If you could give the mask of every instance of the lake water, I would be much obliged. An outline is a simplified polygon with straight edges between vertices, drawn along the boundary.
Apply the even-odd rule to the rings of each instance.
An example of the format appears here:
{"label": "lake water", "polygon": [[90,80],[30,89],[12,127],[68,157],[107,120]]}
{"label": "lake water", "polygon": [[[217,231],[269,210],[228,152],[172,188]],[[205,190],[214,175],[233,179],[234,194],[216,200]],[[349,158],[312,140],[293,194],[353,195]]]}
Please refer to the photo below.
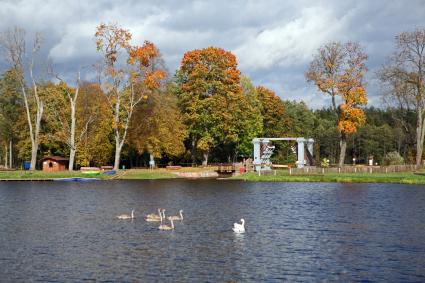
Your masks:
{"label": "lake water", "polygon": [[[104,281],[115,282],[235,282],[327,281],[410,281],[425,282],[425,186],[377,184],[299,183],[254,183],[235,181],[198,180],[167,180],[159,181],[33,182],[0,182],[0,282],[25,282],[29,281],[56,282]],[[178,209],[183,209],[185,218],[182,223],[178,222],[174,231],[161,231],[157,229],[158,223],[146,223],[143,215],[156,212],[158,207],[167,209],[166,214],[177,214]],[[246,233],[238,235],[232,232],[233,223],[243,217],[246,221]],[[129,213],[133,207],[137,218],[129,221],[115,219],[118,214]]]}

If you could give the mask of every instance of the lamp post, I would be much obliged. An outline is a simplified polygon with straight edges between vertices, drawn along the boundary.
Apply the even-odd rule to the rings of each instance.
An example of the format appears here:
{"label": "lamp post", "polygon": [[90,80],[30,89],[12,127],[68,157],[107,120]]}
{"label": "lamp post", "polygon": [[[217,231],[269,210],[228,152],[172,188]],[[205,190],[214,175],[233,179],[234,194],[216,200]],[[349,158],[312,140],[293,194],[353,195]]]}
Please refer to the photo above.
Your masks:
{"label": "lamp post", "polygon": [[353,166],[355,166],[355,164],[356,158],[354,156],[352,160],[353,162]]}

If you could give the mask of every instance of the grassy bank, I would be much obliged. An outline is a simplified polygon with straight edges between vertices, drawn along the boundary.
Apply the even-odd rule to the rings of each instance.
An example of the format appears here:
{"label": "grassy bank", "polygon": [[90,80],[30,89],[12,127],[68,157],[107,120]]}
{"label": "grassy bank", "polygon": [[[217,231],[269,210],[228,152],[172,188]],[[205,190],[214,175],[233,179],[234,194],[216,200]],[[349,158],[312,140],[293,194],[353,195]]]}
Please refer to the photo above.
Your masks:
{"label": "grassy bank", "polygon": [[74,177],[93,178],[97,178],[106,179],[110,178],[110,175],[98,174],[85,174],[78,171],[71,172],[67,171],[54,172],[34,171],[26,171],[19,170],[15,171],[0,171],[0,180],[46,180],[58,178],[69,178]]}
{"label": "grassy bank", "polygon": [[321,175],[289,175],[288,171],[279,170],[281,171],[276,171],[276,175],[272,174],[264,175],[259,176],[257,172],[252,172],[233,177],[231,178],[249,181],[267,181],[298,182],[337,182],[360,183],[389,183],[412,184],[425,184],[425,173],[415,174],[412,172],[388,173],[386,174],[382,173],[328,173]]}
{"label": "grassy bank", "polygon": [[165,169],[156,169],[152,170],[146,169],[131,169],[129,170],[125,170],[125,172],[120,171],[125,174],[123,174],[116,179],[132,179],[136,180],[149,179],[167,179],[178,178],[178,176]]}
{"label": "grassy bank", "polygon": [[[71,172],[67,171],[54,172],[34,171],[24,171],[20,170],[12,171],[0,171],[0,180],[48,180],[60,178],[70,178],[74,177],[91,178],[98,178],[103,180],[114,179],[164,179],[179,178],[176,174],[171,173],[171,171],[164,169],[157,169],[153,170],[143,169],[131,169],[129,170],[120,170],[117,174],[113,175],[102,174],[101,172],[93,174],[89,174],[78,171]],[[186,172],[193,169],[181,169],[175,171]],[[194,172],[201,169],[193,168]]]}
{"label": "grassy bank", "polygon": [[[232,177],[231,179],[250,181],[293,182],[345,182],[368,183],[389,183],[412,184],[425,184],[425,171],[420,172],[420,174],[415,174],[412,172],[388,173],[387,174],[381,173],[331,173],[312,175],[289,175],[288,171],[284,170],[277,170],[276,174],[268,174],[259,176],[257,172],[252,172]],[[181,172],[202,172],[211,171],[211,168],[182,168],[177,170],[155,169],[156,170],[140,169],[120,170],[117,175],[94,174],[85,174],[78,171],[70,172],[66,171],[58,172],[28,171],[0,171],[0,180],[48,180],[58,178],[80,177],[91,178],[99,178],[103,180],[113,179],[124,180],[167,179],[182,178],[174,173]]]}

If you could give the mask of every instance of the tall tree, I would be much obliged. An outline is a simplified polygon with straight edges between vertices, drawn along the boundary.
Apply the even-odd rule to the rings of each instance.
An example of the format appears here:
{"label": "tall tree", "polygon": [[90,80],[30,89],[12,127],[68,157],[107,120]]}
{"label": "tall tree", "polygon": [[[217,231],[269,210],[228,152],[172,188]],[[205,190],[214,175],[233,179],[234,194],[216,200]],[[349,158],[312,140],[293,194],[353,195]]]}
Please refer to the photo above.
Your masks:
{"label": "tall tree", "polygon": [[187,134],[185,125],[183,123],[182,115],[177,106],[176,97],[166,90],[164,91],[152,93],[145,103],[138,105],[133,117],[129,131],[129,141],[137,150],[139,154],[146,152],[150,154],[150,159],[159,158],[163,155],[174,156],[184,153],[185,149],[184,142]]}
{"label": "tall tree", "polygon": [[[114,169],[118,171],[121,153],[128,132],[128,128],[135,108],[147,95],[159,88],[161,80],[165,79],[165,71],[153,68],[153,63],[155,58],[159,57],[159,52],[155,45],[147,41],[141,46],[132,46],[130,42],[132,35],[128,30],[122,28],[115,24],[100,24],[97,28],[95,35],[96,39],[97,50],[103,54],[105,61],[105,66],[104,73],[107,79],[107,83],[105,85],[107,89],[106,96],[113,114],[113,119],[112,123],[115,137],[115,154]],[[123,59],[127,64],[122,67]]]}
{"label": "tall tree", "polygon": [[13,144],[17,142],[17,122],[21,113],[22,115],[23,104],[19,88],[20,90],[19,78],[13,68],[3,73],[2,77],[0,79],[0,136],[3,140],[5,149],[5,166],[12,168],[13,166]]}
{"label": "tall tree", "polygon": [[51,137],[65,144],[69,149],[69,171],[73,171],[77,149],[77,146],[87,130],[89,125],[92,121],[92,114],[85,118],[81,126],[77,118],[77,105],[80,87],[80,75],[78,72],[77,83],[75,88],[70,87],[61,79],[57,76],[60,81],[59,85],[52,85],[49,87],[50,91],[46,91],[46,108],[49,109],[47,116],[49,116],[48,122],[53,126],[55,131]]}
{"label": "tall tree", "polygon": [[258,93],[261,106],[261,113],[263,117],[263,135],[267,137],[281,137],[287,133],[288,133],[288,129],[287,124],[285,120],[285,109],[283,101],[271,90],[267,88],[259,85],[256,89]]}
{"label": "tall tree", "polygon": [[[363,110],[359,107],[367,104],[367,100],[366,91],[363,82],[364,74],[367,69],[365,63],[367,56],[364,52],[359,44],[350,42],[344,44],[337,42],[331,42],[319,48],[318,52],[311,63],[308,70],[305,74],[307,81],[314,83],[321,92],[331,96],[332,104],[332,108],[337,118],[340,144],[339,167],[344,165],[347,143],[347,134],[351,134],[356,132],[358,127],[365,123],[365,116]],[[337,103],[337,95],[340,99],[341,103]]]}
{"label": "tall tree", "polygon": [[[44,109],[44,104],[38,92],[38,87],[33,72],[36,54],[37,54],[41,46],[41,35],[37,33],[34,40],[29,63],[25,62],[26,52],[25,30],[15,27],[14,29],[2,33],[0,37],[0,44],[3,49],[7,60],[18,74],[19,82],[24,101],[31,144],[31,157],[30,170],[35,170],[36,166],[39,141],[40,127]],[[30,78],[32,89],[28,90],[25,84],[25,77],[27,71]],[[32,106],[36,111],[32,111]],[[35,115],[34,115],[30,112],[35,112]]]}
{"label": "tall tree", "polygon": [[263,117],[261,112],[262,108],[262,105],[260,100],[260,96],[256,88],[248,77],[242,75],[240,85],[241,83],[242,92],[246,99],[246,106],[244,100],[242,105],[240,105],[243,111],[240,112],[241,116],[236,119],[241,123],[238,126],[241,130],[239,142],[236,148],[237,153],[246,157],[252,155],[252,142],[253,138],[259,137],[263,132]]}
{"label": "tall tree", "polygon": [[210,151],[219,144],[224,148],[232,144],[238,144],[240,140],[241,129],[238,125],[238,117],[241,117],[244,110],[243,105],[247,105],[247,98],[243,95],[240,84],[240,72],[237,67],[236,57],[232,53],[216,47],[209,47],[203,49],[186,52],[183,57],[179,71],[177,75],[179,104],[184,116],[185,123],[188,127],[189,135],[192,145],[192,155],[194,156],[195,149],[201,151],[204,159],[202,164],[207,165]]}
{"label": "tall tree", "polygon": [[[104,98],[105,95],[98,83],[82,82],[80,88],[76,109],[77,123],[77,129],[86,129],[83,134],[79,134],[80,138],[77,143],[76,163],[82,166],[96,166],[108,164],[110,162],[113,155],[114,148],[113,139],[113,130],[111,126],[112,115],[110,107]],[[89,123],[86,121],[92,121]]]}
{"label": "tall tree", "polygon": [[396,51],[390,58],[389,62],[380,70],[379,77],[383,85],[388,91],[390,97],[390,101],[397,103],[401,108],[412,109],[416,112],[416,165],[419,166],[422,161],[425,132],[425,28],[419,28],[411,32],[404,32],[396,36]]}

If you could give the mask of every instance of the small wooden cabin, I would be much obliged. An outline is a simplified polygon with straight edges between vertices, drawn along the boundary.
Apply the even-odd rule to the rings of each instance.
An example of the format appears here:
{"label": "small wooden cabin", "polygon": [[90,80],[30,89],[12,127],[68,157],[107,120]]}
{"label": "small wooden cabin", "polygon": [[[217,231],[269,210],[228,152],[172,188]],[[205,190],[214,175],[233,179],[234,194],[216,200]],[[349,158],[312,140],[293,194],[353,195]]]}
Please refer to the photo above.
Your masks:
{"label": "small wooden cabin", "polygon": [[62,171],[67,170],[69,159],[63,157],[57,156],[49,156],[42,159],[43,169],[43,171],[53,172],[54,171]]}

